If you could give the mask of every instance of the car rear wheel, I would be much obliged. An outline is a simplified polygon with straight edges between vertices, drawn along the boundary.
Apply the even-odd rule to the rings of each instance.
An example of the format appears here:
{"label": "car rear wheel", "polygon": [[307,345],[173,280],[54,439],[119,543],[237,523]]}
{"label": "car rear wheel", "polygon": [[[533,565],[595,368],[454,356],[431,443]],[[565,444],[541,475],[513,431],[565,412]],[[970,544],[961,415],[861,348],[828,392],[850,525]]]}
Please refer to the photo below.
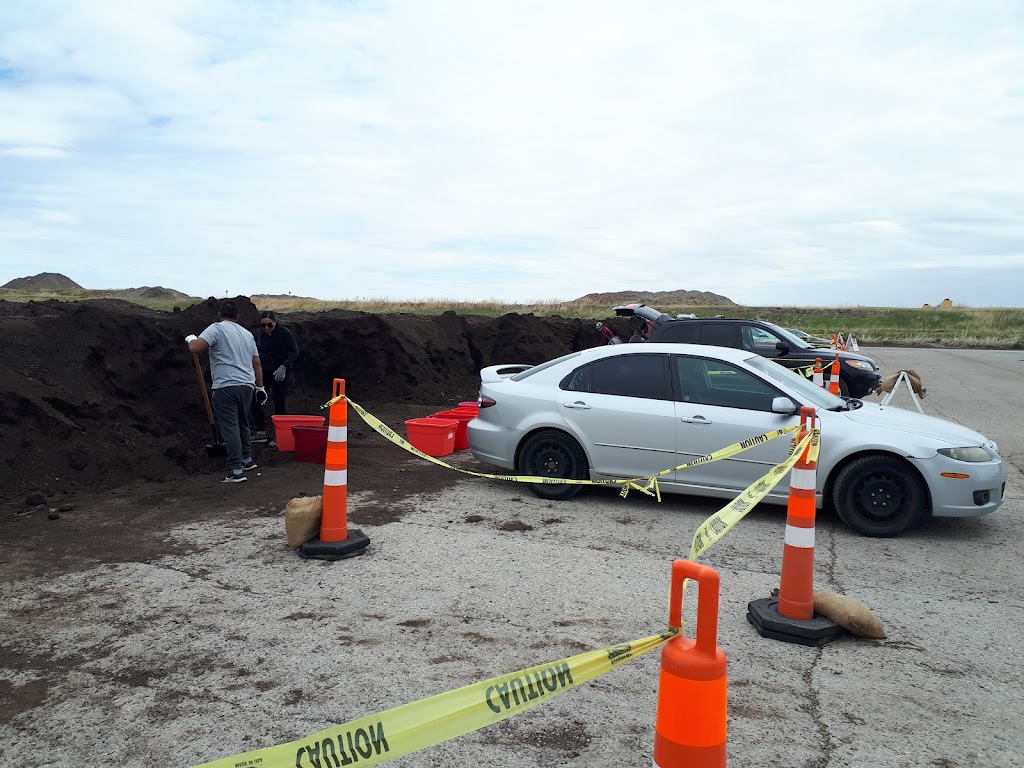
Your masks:
{"label": "car rear wheel", "polygon": [[832,499],[838,515],[851,528],[864,535],[874,537],[894,537],[919,525],[927,515],[927,494],[923,481],[910,465],[896,457],[874,454],[855,459],[839,472],[834,485]]}
{"label": "car rear wheel", "polygon": [[[586,455],[579,443],[569,435],[556,430],[543,430],[533,435],[527,440],[519,454],[518,470],[521,474],[556,479],[588,479],[589,471]],[[555,500],[569,499],[579,493],[583,486],[575,484],[529,484],[530,490],[540,498]]]}

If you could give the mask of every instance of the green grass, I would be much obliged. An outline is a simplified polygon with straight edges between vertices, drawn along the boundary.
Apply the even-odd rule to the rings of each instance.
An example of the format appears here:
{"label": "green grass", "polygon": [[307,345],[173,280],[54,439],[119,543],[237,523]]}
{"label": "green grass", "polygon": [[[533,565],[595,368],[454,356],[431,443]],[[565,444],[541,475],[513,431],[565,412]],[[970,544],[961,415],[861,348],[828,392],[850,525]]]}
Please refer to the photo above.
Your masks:
{"label": "green grass", "polygon": [[[760,319],[827,338],[833,333],[853,334],[865,345],[1024,349],[1024,308],[975,308],[956,306],[947,309],[858,307],[824,308],[794,307],[764,307],[664,306],[656,308],[670,315],[694,313],[701,317],[717,315]],[[450,310],[459,314],[495,317],[510,313],[601,320],[614,316],[612,306],[560,301],[520,304],[495,300],[476,302],[431,298],[403,301],[380,299],[358,299],[338,301],[323,301],[304,297],[255,295],[250,298],[259,309],[286,312],[315,312],[340,308],[377,314],[398,313],[437,315]],[[202,301],[198,298],[149,298],[132,295],[132,290],[99,291],[95,290],[28,292],[0,289],[0,299],[15,301],[55,299],[63,301],[75,301],[102,298],[121,298],[156,310],[170,311],[176,306],[183,308]]]}

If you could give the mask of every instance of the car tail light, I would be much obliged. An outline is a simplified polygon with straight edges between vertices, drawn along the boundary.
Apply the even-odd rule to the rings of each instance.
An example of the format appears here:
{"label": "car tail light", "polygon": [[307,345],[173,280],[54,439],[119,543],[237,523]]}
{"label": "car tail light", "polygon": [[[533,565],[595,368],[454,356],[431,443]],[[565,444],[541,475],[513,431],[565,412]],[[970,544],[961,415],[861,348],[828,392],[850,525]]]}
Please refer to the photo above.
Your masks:
{"label": "car tail light", "polygon": [[485,408],[490,407],[496,405],[496,401],[489,397],[485,396],[481,394],[478,398],[478,408]]}

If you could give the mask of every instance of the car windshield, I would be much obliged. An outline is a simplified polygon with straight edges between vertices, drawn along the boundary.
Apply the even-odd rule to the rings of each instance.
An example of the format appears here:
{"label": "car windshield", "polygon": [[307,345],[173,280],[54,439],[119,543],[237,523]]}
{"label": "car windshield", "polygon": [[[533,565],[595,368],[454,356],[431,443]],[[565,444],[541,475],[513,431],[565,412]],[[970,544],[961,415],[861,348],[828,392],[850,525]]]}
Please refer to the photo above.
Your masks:
{"label": "car windshield", "polygon": [[745,362],[763,374],[768,378],[782,385],[805,402],[823,409],[847,408],[846,400],[829,392],[825,389],[816,385],[809,379],[790,369],[760,355],[756,355],[746,359]]}
{"label": "car windshield", "polygon": [[804,349],[811,349],[809,344],[791,331],[775,325],[771,323],[764,323],[769,327],[781,338],[787,342],[793,347]]}

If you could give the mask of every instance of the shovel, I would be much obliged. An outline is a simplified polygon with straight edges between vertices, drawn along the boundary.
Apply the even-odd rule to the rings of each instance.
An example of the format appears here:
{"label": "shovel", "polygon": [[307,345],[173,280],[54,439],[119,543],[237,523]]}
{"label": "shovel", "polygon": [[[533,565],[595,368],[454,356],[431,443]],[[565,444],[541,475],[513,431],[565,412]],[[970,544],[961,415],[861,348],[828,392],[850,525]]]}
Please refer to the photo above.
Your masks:
{"label": "shovel", "polygon": [[198,357],[198,353],[192,352],[193,356],[201,391],[205,405],[209,423],[213,434],[214,443],[206,445],[205,449],[208,456],[213,457],[222,457],[227,455],[226,447],[223,443],[215,421],[200,362]]}

